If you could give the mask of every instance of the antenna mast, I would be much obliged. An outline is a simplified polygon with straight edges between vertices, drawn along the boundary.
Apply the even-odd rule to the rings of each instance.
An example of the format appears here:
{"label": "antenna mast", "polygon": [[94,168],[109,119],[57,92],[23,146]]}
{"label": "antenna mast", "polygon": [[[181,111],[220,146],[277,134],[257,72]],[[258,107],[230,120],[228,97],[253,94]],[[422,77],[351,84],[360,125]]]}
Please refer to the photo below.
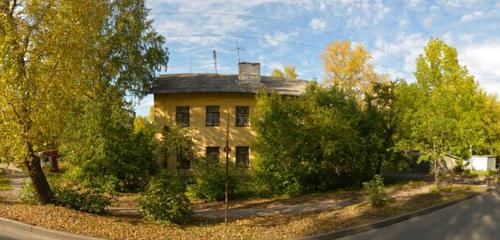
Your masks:
{"label": "antenna mast", "polygon": [[241,62],[240,57],[240,49],[238,41],[238,39],[236,39],[236,49],[238,57],[238,63],[240,63]]}
{"label": "antenna mast", "polygon": [[213,50],[213,57],[215,70],[215,74],[218,74],[217,69],[217,55],[216,50]]}
{"label": "antenna mast", "polygon": [[189,73],[192,74],[192,57],[190,57],[190,62],[189,69]]}

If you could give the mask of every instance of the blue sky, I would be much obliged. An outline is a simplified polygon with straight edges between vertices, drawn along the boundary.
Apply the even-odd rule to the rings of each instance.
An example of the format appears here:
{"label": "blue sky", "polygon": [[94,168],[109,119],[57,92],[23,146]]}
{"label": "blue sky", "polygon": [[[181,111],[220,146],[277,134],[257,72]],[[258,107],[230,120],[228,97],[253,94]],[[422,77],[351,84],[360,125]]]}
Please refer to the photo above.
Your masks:
{"label": "blue sky", "polygon": [[[398,1],[354,0],[148,0],[147,7],[151,9],[150,16],[157,31],[166,37],[166,44],[170,52],[169,68],[165,73],[214,73],[212,50],[218,51],[218,73],[236,73],[238,58],[236,50],[236,38],[242,49],[240,53],[242,61],[261,62],[263,75],[269,75],[272,68],[290,64],[295,65],[301,79],[316,79],[321,82],[323,77],[323,65],[319,55],[328,43],[335,40],[350,40],[364,45],[372,54],[372,62],[378,72],[388,73],[392,79],[403,78],[410,82],[415,80],[413,76],[415,59],[421,52],[430,37],[439,37],[458,49],[460,62],[475,76],[481,87],[490,93],[500,95],[500,1],[484,0],[438,0],[434,1],[418,0]],[[147,114],[153,101],[152,96],[147,96],[135,108],[139,115]]]}

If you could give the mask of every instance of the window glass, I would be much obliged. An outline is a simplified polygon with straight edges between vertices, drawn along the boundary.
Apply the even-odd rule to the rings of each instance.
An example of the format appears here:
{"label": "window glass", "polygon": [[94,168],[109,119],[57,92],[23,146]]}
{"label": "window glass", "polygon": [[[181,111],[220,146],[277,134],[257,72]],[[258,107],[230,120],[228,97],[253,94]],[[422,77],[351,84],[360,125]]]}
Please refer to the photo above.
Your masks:
{"label": "window glass", "polygon": [[249,147],[245,146],[238,146],[240,147],[236,147],[236,165],[239,167],[249,167]]}
{"label": "window glass", "polygon": [[206,106],[206,126],[219,126],[220,121],[219,120],[220,115],[219,110],[219,106]]}
{"label": "window glass", "polygon": [[189,110],[189,106],[177,106],[176,109],[176,121],[177,125],[183,127],[187,127],[189,126],[190,118]]}
{"label": "window glass", "polygon": [[220,156],[220,148],[218,147],[207,147],[206,150],[206,157],[209,162],[219,162]]}
{"label": "window glass", "polygon": [[249,124],[249,107],[247,106],[237,106],[236,109],[236,126],[248,126]]}

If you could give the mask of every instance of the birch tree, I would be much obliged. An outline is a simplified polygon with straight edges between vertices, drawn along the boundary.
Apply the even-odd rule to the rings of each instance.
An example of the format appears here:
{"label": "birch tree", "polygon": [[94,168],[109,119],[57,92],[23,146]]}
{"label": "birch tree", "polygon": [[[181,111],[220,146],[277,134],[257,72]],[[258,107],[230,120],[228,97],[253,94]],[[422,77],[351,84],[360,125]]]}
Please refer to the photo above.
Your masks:
{"label": "birch tree", "polygon": [[107,92],[106,88],[112,87],[123,96],[127,93],[136,94],[142,96],[153,83],[155,71],[166,64],[168,52],[162,47],[163,39],[152,30],[143,1],[110,1],[100,0],[78,1],[48,0],[11,0],[0,2],[0,129],[8,139],[3,139],[11,144],[14,157],[20,161],[28,172],[38,197],[42,203],[50,203],[53,199],[53,194],[42,169],[37,152],[60,145],[74,120],[84,111],[83,105],[89,101],[106,99],[96,97]]}

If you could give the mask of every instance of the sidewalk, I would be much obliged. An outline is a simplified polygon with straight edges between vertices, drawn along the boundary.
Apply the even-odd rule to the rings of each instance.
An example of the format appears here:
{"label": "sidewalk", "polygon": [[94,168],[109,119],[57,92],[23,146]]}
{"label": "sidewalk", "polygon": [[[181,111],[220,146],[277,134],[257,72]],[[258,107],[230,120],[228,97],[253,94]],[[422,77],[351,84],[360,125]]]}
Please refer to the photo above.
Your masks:
{"label": "sidewalk", "polygon": [[[310,199],[302,201],[291,201],[283,200],[268,204],[263,204],[252,207],[244,206],[233,208],[229,207],[228,216],[231,218],[238,218],[254,216],[267,216],[285,214],[296,214],[319,211],[333,210],[346,207],[352,205],[361,203],[365,200],[362,194],[356,194],[351,197],[333,197],[329,198],[321,197],[318,199]],[[416,195],[428,192],[430,185],[424,185],[407,191],[394,189],[387,192],[389,198],[397,200],[407,199]],[[206,207],[208,208],[193,210],[196,216],[215,219],[224,217],[224,209],[220,207]],[[131,208],[109,208],[110,215],[123,216],[138,216],[139,214],[137,209]]]}
{"label": "sidewalk", "polygon": [[4,198],[3,199],[4,201],[13,202],[17,201],[17,198],[25,180],[29,179],[28,178],[20,169],[10,167],[3,165],[1,166],[0,167],[0,176],[2,176],[10,180],[10,185],[11,185],[13,189],[8,191],[0,191],[0,196]]}

